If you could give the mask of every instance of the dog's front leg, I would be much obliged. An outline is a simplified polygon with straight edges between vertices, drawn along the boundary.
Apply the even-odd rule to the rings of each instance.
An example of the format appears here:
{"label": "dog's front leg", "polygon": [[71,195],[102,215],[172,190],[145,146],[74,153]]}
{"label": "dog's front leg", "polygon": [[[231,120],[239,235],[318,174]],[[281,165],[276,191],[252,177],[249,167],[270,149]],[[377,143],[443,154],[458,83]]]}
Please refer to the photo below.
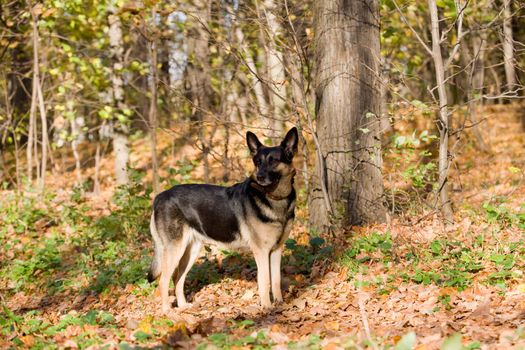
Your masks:
{"label": "dog's front leg", "polygon": [[259,294],[262,308],[271,308],[270,293],[270,280],[269,251],[264,249],[261,250],[255,250],[254,255],[257,266],[257,277]]}
{"label": "dog's front leg", "polygon": [[271,282],[271,286],[274,302],[282,302],[283,300],[281,289],[281,270],[280,270],[282,251],[282,246],[270,253],[270,262]]}

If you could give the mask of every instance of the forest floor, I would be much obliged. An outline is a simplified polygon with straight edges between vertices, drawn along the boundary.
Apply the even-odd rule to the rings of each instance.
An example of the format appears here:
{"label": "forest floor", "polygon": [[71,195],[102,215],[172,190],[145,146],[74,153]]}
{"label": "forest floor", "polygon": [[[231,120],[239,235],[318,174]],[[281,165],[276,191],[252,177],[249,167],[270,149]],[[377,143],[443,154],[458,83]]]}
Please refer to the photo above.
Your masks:
{"label": "forest floor", "polygon": [[[299,206],[298,217],[286,249],[283,264],[284,302],[266,313],[258,308],[255,264],[252,258],[232,252],[203,252],[187,279],[186,292],[193,305],[185,310],[174,308],[167,316],[160,313],[156,283],[150,284],[144,279],[153,252],[147,227],[152,196],[144,187],[143,173],[132,171],[132,185],[114,191],[110,185],[98,196],[85,196],[79,189],[71,191],[56,177],[44,195],[26,191],[22,196],[8,190],[2,191],[0,226],[0,348],[137,348],[144,347],[205,348],[386,349],[525,349],[525,183],[525,137],[514,109],[507,108],[488,109],[482,131],[491,148],[489,152],[479,152],[467,139],[456,152],[455,165],[451,172],[452,197],[455,207],[455,224],[445,227],[436,212],[426,208],[424,189],[387,190],[387,197],[393,202],[391,219],[385,224],[353,229],[319,237],[307,231],[307,211],[304,204]],[[410,178],[412,185],[426,168],[420,163],[409,172],[396,170],[395,152],[384,155],[390,181],[386,187]],[[164,185],[191,180],[195,163],[178,164],[166,177]],[[299,191],[299,200],[304,203],[304,191]],[[146,153],[134,159],[148,159]],[[102,173],[111,171],[109,163]]]}

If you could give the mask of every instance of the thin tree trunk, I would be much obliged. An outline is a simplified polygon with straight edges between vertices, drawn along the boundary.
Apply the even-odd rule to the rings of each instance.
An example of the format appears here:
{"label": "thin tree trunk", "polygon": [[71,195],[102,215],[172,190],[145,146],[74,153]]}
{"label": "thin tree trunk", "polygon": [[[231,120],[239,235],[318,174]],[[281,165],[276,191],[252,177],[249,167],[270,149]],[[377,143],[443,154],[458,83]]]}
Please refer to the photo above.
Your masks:
{"label": "thin tree trunk", "polygon": [[17,191],[18,193],[21,189],[21,177],[20,172],[21,174],[20,167],[19,150],[18,137],[15,130],[13,128],[13,137],[15,149],[15,164],[16,170],[15,168],[16,174],[17,187]]}
{"label": "thin tree trunk", "polygon": [[381,172],[382,163],[379,133],[380,123],[380,79],[379,4],[377,0],[364,1],[320,0],[314,10],[316,76],[315,81],[317,124],[317,132],[322,153],[316,160],[316,174],[326,174],[313,179],[310,203],[310,224],[319,229],[323,229],[332,224],[330,216],[320,193],[322,189],[322,181],[325,181],[338,223],[344,225],[357,225],[373,222],[383,222],[386,218],[386,211],[383,204],[383,184]]}
{"label": "thin tree trunk", "polygon": [[187,70],[188,79],[191,87],[190,94],[193,105],[192,117],[198,124],[198,128],[197,132],[202,150],[202,158],[204,170],[204,181],[209,183],[209,154],[212,147],[211,140],[207,140],[207,126],[205,122],[209,120],[209,115],[213,102],[214,92],[211,85],[209,73],[209,31],[204,26],[208,25],[210,17],[210,3],[203,0],[197,0],[193,2],[195,10],[194,21],[191,28],[188,42],[190,59]]}
{"label": "thin tree trunk", "polygon": [[498,72],[495,69],[493,65],[489,65],[489,70],[491,74],[494,81],[495,86],[492,87],[496,90],[492,92],[494,96],[499,96],[497,100],[499,105],[503,103],[502,92],[502,83],[499,76]]}
{"label": "thin tree trunk", "polygon": [[428,4],[431,18],[432,50],[432,56],[434,63],[439,101],[439,111],[438,128],[440,136],[439,145],[439,164],[438,168],[439,174],[438,192],[440,201],[441,210],[445,220],[448,224],[453,222],[453,213],[449,197],[448,184],[449,157],[448,152],[449,128],[449,120],[448,103],[446,91],[444,65],[441,52],[439,22],[437,6],[435,0],[428,0]]}
{"label": "thin tree trunk", "polygon": [[[110,13],[108,17],[109,31],[110,55],[113,62],[113,66],[111,70],[111,79],[112,89],[111,94],[113,105],[117,110],[121,111],[125,108],[124,103],[124,98],[123,81],[119,71],[124,68],[124,58],[123,60],[124,51],[120,19],[116,13],[115,8],[110,8],[108,12]],[[113,147],[115,155],[114,171],[117,185],[127,184],[129,182],[127,169],[129,158],[129,150],[127,133],[129,127],[124,123],[117,121],[117,125],[114,126],[113,135]]]}
{"label": "thin tree trunk", "polygon": [[75,121],[76,120],[71,120],[71,128],[72,134],[74,138],[71,143],[71,146],[75,163],[75,167],[76,185],[80,185],[82,181],[81,172],[81,165],[80,156],[78,151],[79,139],[79,133],[78,126]]}
{"label": "thin tree trunk", "polygon": [[254,60],[245,43],[244,33],[234,17],[235,34],[235,38],[239,46],[239,50],[244,58],[245,63],[249,70],[248,77],[252,83],[252,87],[256,100],[259,113],[267,127],[271,129],[271,120],[270,109],[264,92],[262,83],[259,78],[260,75],[258,71]]}
{"label": "thin tree trunk", "polygon": [[11,96],[9,95],[8,84],[8,79],[4,76],[3,78],[5,95],[5,106],[6,114],[8,119],[6,132],[5,137],[10,131],[13,136],[13,141],[15,149],[14,153],[15,163],[15,171],[17,192],[19,192],[21,188],[20,167],[19,155],[18,152],[19,148],[18,141],[18,137],[13,118],[14,111],[13,111],[11,103]]}
{"label": "thin tree trunk", "polygon": [[504,0],[503,3],[504,8],[503,11],[503,42],[504,64],[507,86],[507,91],[515,90],[516,84],[515,60],[514,55],[514,47],[512,25],[512,9],[511,11],[512,1],[510,0]]}
{"label": "thin tree trunk", "polygon": [[31,184],[33,177],[33,147],[35,142],[36,144],[35,132],[34,132],[36,120],[37,96],[36,80],[33,78],[32,85],[32,92],[30,110],[29,119],[28,134],[28,138],[26,151],[27,165],[27,173],[28,183]]}
{"label": "thin tree trunk", "polygon": [[[389,68],[385,59],[382,57],[381,68],[381,110],[380,133],[383,135],[393,130],[393,128],[389,118],[388,103],[390,99],[390,93],[388,88],[389,80]],[[386,143],[389,141],[382,141]]]}
{"label": "thin tree trunk", "polygon": [[36,117],[36,111],[35,114],[34,125],[33,130],[34,138],[33,147],[35,167],[36,174],[35,175],[35,179],[37,184],[41,183],[40,182],[40,163],[38,147],[39,147],[38,128],[38,120]]}
{"label": "thin tree trunk", "polygon": [[114,132],[112,140],[112,143],[115,155],[115,167],[116,181],[117,185],[123,185],[128,183],[127,165],[129,161],[129,144],[128,137],[124,133],[118,132]]}
{"label": "thin tree trunk", "polygon": [[95,166],[94,181],[93,194],[97,197],[100,193],[100,173],[101,153],[101,148],[100,141],[101,140],[97,139],[96,147],[95,160]]}
{"label": "thin tree trunk", "polygon": [[272,137],[281,137],[284,130],[283,121],[283,114],[285,106],[286,90],[284,85],[285,81],[285,76],[283,60],[283,54],[279,51],[277,41],[279,36],[282,36],[282,30],[275,14],[278,10],[274,0],[264,0],[264,10],[268,31],[270,36],[265,46],[266,52],[266,58],[269,80],[269,95],[271,103],[273,107],[272,124]]}
{"label": "thin tree trunk", "polygon": [[303,157],[303,175],[305,183],[305,187],[306,193],[309,193],[310,187],[310,181],[308,169],[308,164],[309,154],[307,145],[302,133],[301,121],[304,113],[309,113],[306,108],[308,108],[304,90],[304,78],[300,70],[302,67],[300,61],[296,56],[299,56],[295,53],[292,53],[291,58],[286,61],[288,66],[288,74],[290,75],[292,95],[292,99],[294,104],[293,109],[297,114],[297,122],[302,140],[301,145],[301,149]]}
{"label": "thin tree trunk", "polygon": [[41,148],[42,160],[41,165],[39,189],[42,190],[45,188],[45,184],[47,164],[47,159],[49,144],[48,134],[47,121],[42,89],[40,78],[38,78],[37,84],[38,90],[39,110],[40,110],[42,134],[42,141]]}
{"label": "thin tree trunk", "polygon": [[34,88],[33,95],[32,107],[31,111],[33,114],[33,118],[36,118],[36,104],[38,104],[41,121],[42,140],[41,143],[41,152],[42,156],[40,164],[41,168],[39,166],[38,188],[42,191],[45,187],[45,182],[47,163],[48,137],[47,121],[42,89],[40,78],[39,63],[39,44],[38,21],[38,15],[33,12],[31,8],[32,24],[32,28],[33,62],[33,90]]}
{"label": "thin tree trunk", "polygon": [[466,88],[467,90],[468,108],[471,122],[473,125],[472,131],[479,149],[483,151],[488,151],[489,147],[485,142],[481,133],[478,114],[483,116],[483,98],[482,98],[484,82],[484,64],[486,44],[486,39],[483,34],[477,35],[474,34],[472,38],[473,56],[469,51],[467,45],[462,45],[462,53],[463,63],[465,67],[472,63],[472,67]]}
{"label": "thin tree trunk", "polygon": [[157,48],[156,15],[156,9],[154,6],[151,12],[153,32],[149,42],[149,53],[151,70],[150,73],[150,101],[149,116],[150,138],[150,142],[152,162],[152,172],[153,188],[154,194],[158,194],[159,190],[158,163],[156,150],[157,146],[157,139],[156,135],[157,127],[157,83],[158,79],[157,60]]}

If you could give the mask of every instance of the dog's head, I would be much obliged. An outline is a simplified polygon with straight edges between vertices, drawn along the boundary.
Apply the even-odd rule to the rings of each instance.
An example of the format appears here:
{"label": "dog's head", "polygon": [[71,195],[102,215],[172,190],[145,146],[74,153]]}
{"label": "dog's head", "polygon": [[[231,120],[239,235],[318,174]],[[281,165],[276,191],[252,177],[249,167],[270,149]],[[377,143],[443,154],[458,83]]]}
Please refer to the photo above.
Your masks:
{"label": "dog's head", "polygon": [[281,178],[290,174],[293,170],[292,159],[297,152],[298,142],[298,132],[296,127],[290,129],[279,146],[271,147],[264,146],[258,139],[256,135],[251,132],[247,132],[246,139],[255,167],[255,171],[251,178],[259,185],[263,187],[271,187],[277,184]]}

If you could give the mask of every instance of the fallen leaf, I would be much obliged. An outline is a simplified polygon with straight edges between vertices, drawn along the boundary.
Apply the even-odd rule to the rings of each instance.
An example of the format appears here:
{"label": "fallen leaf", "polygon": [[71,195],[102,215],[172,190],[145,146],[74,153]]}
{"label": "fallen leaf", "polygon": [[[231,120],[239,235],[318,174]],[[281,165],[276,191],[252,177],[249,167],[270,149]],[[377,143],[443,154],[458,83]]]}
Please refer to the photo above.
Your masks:
{"label": "fallen leaf", "polygon": [[253,299],[255,295],[255,294],[253,290],[247,290],[243,295],[241,298],[241,300],[243,300],[248,301]]}
{"label": "fallen leaf", "polygon": [[29,348],[34,346],[35,342],[35,339],[33,335],[24,335],[26,336],[21,336],[20,339],[24,345],[25,345]]}
{"label": "fallen leaf", "polygon": [[340,325],[338,321],[329,321],[324,323],[325,327],[327,330],[338,331],[340,329]]}
{"label": "fallen leaf", "polygon": [[293,299],[292,305],[296,307],[300,310],[302,310],[306,307],[307,301],[304,299],[295,299],[294,301]]}

